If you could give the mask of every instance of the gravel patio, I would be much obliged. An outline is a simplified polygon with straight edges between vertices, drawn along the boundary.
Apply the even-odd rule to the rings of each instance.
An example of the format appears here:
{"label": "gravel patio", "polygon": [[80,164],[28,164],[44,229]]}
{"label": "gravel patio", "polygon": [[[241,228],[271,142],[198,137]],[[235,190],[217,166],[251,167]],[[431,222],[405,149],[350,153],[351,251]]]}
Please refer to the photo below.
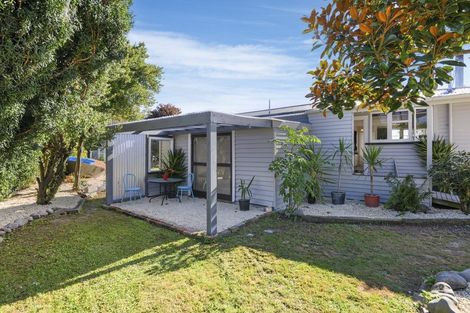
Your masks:
{"label": "gravel patio", "polygon": [[[161,198],[156,198],[149,202],[149,198],[144,198],[137,200],[120,203],[113,203],[111,207],[142,219],[148,219],[154,222],[168,226],[184,233],[195,234],[204,233],[206,230],[206,199],[202,198],[195,198],[194,200],[184,197],[181,203],[176,198],[165,201],[164,205],[161,205]],[[217,226],[219,234],[230,229],[240,226],[265,214],[265,208],[260,206],[252,205],[249,211],[240,211],[238,207],[238,203],[233,203],[218,201],[217,208]]]}
{"label": "gravel patio", "polygon": [[308,220],[316,221],[347,222],[368,222],[383,223],[392,222],[403,223],[430,223],[434,222],[439,223],[455,223],[470,224],[470,215],[466,215],[458,209],[441,209],[432,207],[425,213],[413,213],[409,212],[403,213],[394,210],[386,209],[381,205],[376,208],[371,208],[366,206],[361,202],[350,200],[343,205],[334,205],[330,202],[326,200],[322,203],[308,204],[303,204],[297,213],[300,216],[304,217]]}

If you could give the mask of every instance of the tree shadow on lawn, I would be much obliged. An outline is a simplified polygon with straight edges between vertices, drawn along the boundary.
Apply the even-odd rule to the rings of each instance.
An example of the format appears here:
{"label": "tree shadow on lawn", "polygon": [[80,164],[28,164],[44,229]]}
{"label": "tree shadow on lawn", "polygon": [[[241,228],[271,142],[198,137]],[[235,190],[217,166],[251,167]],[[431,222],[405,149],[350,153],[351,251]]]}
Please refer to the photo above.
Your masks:
{"label": "tree shadow on lawn", "polygon": [[55,290],[104,275],[133,265],[148,262],[158,262],[161,272],[172,271],[208,257],[208,253],[217,252],[213,250],[200,249],[201,242],[122,214],[101,209],[91,209],[92,205],[88,202],[84,211],[80,214],[46,218],[35,221],[29,225],[10,234],[6,240],[0,244],[0,306],[33,296],[37,294]]}
{"label": "tree shadow on lawn", "polygon": [[[354,277],[364,282],[367,288],[386,289],[402,293],[418,287],[423,277],[444,269],[464,269],[470,259],[470,242],[464,238],[469,238],[470,230],[468,226],[450,227],[378,226],[335,224],[314,224],[301,221],[294,221],[275,216],[264,218],[229,236],[209,240],[189,238],[182,235],[115,212],[91,208],[97,204],[87,203],[85,212],[76,215],[40,220],[16,232],[7,240],[0,245],[0,305],[11,303],[42,293],[59,289],[139,264],[145,266],[145,274],[155,276],[188,267],[216,256],[221,257],[234,249],[245,248],[254,252],[272,254],[279,258],[307,264],[311,266]],[[250,265],[249,260],[239,259],[240,266]],[[275,230],[273,234],[264,233],[267,228]]]}

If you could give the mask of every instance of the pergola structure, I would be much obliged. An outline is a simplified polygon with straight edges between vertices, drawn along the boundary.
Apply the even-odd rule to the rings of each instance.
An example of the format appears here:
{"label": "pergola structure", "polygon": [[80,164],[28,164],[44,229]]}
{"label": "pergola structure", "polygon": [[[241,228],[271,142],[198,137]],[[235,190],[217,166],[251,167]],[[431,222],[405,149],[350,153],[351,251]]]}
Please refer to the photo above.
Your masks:
{"label": "pergola structure", "polygon": [[[118,132],[122,132],[138,134],[148,132],[153,132],[158,131],[162,134],[169,134],[181,132],[206,132],[207,138],[207,166],[206,179],[207,235],[214,236],[217,234],[217,132],[245,128],[276,128],[285,125],[296,128],[303,124],[298,122],[288,121],[271,118],[262,118],[230,114],[209,111],[168,117],[144,120],[111,125],[110,128]],[[112,147],[109,147],[107,162],[107,190],[112,190],[111,182],[112,178],[112,158]],[[112,192],[107,192],[107,202],[112,201]]]}

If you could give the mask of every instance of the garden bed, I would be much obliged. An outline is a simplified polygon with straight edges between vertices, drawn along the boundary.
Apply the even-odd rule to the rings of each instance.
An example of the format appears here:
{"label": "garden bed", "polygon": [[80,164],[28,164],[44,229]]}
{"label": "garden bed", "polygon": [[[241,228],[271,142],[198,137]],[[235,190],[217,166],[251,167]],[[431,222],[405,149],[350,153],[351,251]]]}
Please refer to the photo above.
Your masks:
{"label": "garden bed", "polygon": [[422,223],[451,224],[470,224],[470,215],[466,215],[461,211],[453,209],[445,209],[431,208],[425,213],[414,213],[408,212],[404,213],[384,208],[382,205],[376,208],[367,207],[361,202],[351,200],[342,205],[334,205],[329,202],[310,204],[303,204],[296,214],[310,221],[321,222],[357,222],[380,223],[405,223],[418,224]]}

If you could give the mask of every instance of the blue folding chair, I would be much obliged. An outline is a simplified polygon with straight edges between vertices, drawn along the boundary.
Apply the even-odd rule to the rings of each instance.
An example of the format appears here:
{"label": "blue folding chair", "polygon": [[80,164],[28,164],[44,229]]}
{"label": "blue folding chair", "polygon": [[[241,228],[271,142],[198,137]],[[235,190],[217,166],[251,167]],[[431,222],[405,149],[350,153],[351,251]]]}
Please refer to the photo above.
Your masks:
{"label": "blue folding chair", "polygon": [[124,193],[121,202],[125,199],[127,194],[130,199],[130,200],[137,199],[137,197],[142,198],[142,190],[138,183],[136,176],[133,174],[125,174],[123,179]]}
{"label": "blue folding chair", "polygon": [[188,197],[191,196],[194,200],[194,195],[192,185],[193,187],[194,179],[194,175],[193,173],[189,173],[187,179],[187,185],[181,185],[177,187],[177,198],[178,196],[180,203],[181,201],[181,199],[184,193],[187,193]]}

